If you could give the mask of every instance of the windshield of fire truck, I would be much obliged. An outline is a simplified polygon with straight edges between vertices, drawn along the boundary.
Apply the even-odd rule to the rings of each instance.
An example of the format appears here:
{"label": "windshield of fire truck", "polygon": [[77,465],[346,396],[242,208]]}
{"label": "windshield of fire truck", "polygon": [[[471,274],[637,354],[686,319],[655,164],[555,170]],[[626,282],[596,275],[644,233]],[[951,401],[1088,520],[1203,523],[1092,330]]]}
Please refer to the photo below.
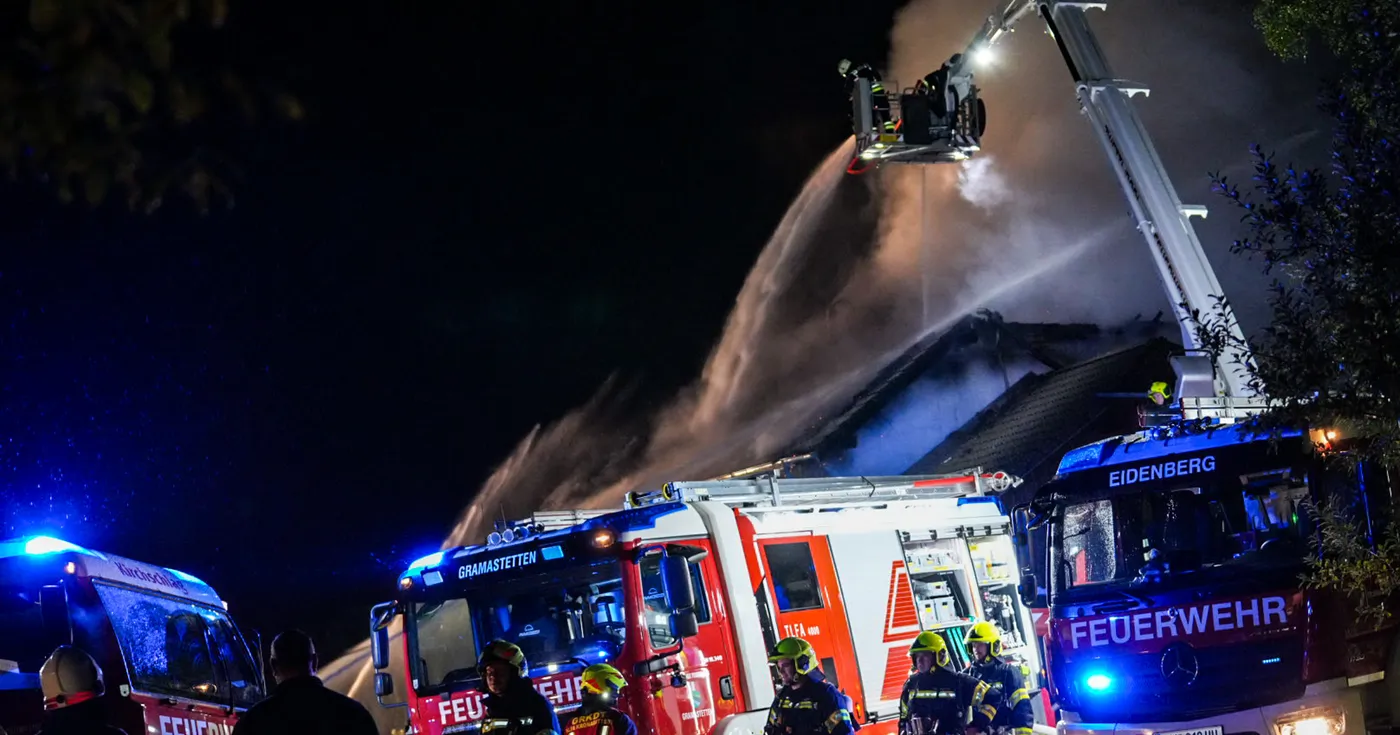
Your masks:
{"label": "windshield of fire truck", "polygon": [[1299,513],[1298,504],[1308,496],[1306,487],[1284,484],[1260,489],[1236,485],[1232,488],[1186,487],[1165,492],[1126,493],[1092,501],[1066,504],[1055,528],[1057,556],[1056,587],[1062,591],[1081,586],[1132,580],[1156,570],[1167,574],[1230,564],[1244,560],[1254,563],[1276,559],[1282,563],[1293,563],[1305,549],[1307,515]]}
{"label": "windshield of fire truck", "polygon": [[620,563],[614,558],[581,564],[559,572],[486,581],[458,598],[416,603],[412,607],[412,637],[417,654],[414,678],[421,682],[420,691],[433,690],[477,677],[478,649],[495,638],[510,640],[522,648],[531,667],[612,660],[620,650],[626,634]]}
{"label": "windshield of fire truck", "polygon": [[224,611],[186,600],[99,582],[95,585],[127,663],[133,688],[138,691],[244,708],[250,707],[262,699],[264,692],[249,650],[237,629]]}

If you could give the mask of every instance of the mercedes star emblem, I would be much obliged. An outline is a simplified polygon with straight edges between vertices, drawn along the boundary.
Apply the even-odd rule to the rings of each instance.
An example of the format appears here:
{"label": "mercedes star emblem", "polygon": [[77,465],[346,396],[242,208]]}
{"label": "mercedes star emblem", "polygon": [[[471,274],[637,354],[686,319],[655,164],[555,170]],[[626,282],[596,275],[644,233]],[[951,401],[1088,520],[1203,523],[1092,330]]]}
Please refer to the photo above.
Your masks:
{"label": "mercedes star emblem", "polygon": [[1200,665],[1196,653],[1192,647],[1185,643],[1177,642],[1164,649],[1160,662],[1160,669],[1163,677],[1168,684],[1174,687],[1181,688],[1189,686],[1195,682],[1200,672]]}

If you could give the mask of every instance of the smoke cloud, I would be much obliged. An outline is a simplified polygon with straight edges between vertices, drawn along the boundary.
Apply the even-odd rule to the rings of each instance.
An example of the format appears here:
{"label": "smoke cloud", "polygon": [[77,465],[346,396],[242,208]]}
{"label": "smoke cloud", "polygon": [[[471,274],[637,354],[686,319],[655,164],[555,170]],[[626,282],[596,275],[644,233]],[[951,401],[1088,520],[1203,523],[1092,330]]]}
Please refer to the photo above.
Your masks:
{"label": "smoke cloud", "polygon": [[986,211],[992,210],[1008,202],[1012,197],[1012,191],[1006,178],[994,165],[996,158],[988,154],[971,160],[963,164],[958,175],[958,191],[964,200]]}
{"label": "smoke cloud", "polygon": [[[1105,155],[1080,114],[1072,80],[1038,18],[1029,18],[999,45],[995,59],[976,76],[989,110],[983,155],[964,165],[888,166],[859,178],[843,175],[853,144],[848,140],[820,164],[784,217],[747,279],[716,347],[696,382],[652,418],[610,433],[619,418],[605,395],[524,440],[487,483],[445,544],[479,540],[502,505],[523,510],[561,505],[613,506],[625,491],[679,477],[704,477],[775,457],[796,435],[849,398],[888,359],[914,340],[984,305],[1019,320],[1112,322],[1170,308]],[[1316,82],[1302,75],[1281,75],[1250,22],[1247,7],[1201,1],[1158,4],[1114,4],[1109,12],[1088,11],[1118,77],[1139,80],[1153,89],[1137,106],[1185,202],[1211,204],[1207,171],[1241,164],[1256,137],[1306,147],[1317,121],[1311,102]],[[960,50],[985,17],[986,7],[958,0],[913,0],[896,16],[886,77],[906,87]],[[1197,231],[1248,327],[1258,323],[1257,268],[1228,255],[1236,218],[1227,215],[1200,224]]]}
{"label": "smoke cloud", "polygon": [[[1074,87],[1054,44],[1033,16],[999,46],[995,61],[976,75],[989,111],[982,155],[967,165],[889,166],[856,178],[843,173],[854,147],[849,139],[818,166],[777,228],[742,288],[722,335],[697,380],[655,415],[629,418],[612,385],[573,413],[525,438],[478,492],[444,545],[478,542],[502,511],[517,517],[539,507],[617,507],[624,492],[677,478],[703,478],[772,459],[802,432],[844,404],[879,369],[914,340],[986,305],[1015,320],[1113,322],[1170,308],[1104,152],[1079,112]],[[1247,329],[1259,325],[1258,267],[1227,254],[1238,218],[1210,195],[1206,172],[1242,165],[1253,141],[1285,141],[1294,154],[1326,142],[1306,133],[1319,127],[1312,103],[1316,85],[1309,74],[1282,74],[1251,26],[1247,7],[1200,0],[1163,3],[1116,3],[1090,17],[1117,76],[1150,85],[1151,97],[1135,101],[1185,203],[1211,204],[1218,215],[1196,228]],[[913,0],[896,16],[886,78],[907,87],[956,53],[981,24],[989,8],[964,0]]]}

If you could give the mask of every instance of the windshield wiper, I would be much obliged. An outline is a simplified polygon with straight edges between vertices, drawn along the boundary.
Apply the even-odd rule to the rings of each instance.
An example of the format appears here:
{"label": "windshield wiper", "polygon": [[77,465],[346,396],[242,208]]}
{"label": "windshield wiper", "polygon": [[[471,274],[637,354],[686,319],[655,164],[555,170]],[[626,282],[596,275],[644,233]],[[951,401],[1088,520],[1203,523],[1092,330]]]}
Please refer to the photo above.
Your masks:
{"label": "windshield wiper", "polygon": [[[1150,598],[1130,591],[1118,589],[1111,592],[1128,599],[1110,600],[1090,606],[1092,614],[1108,613],[1124,611],[1138,607],[1152,607],[1154,603]],[[1136,602],[1138,605],[1130,605],[1129,601]]]}

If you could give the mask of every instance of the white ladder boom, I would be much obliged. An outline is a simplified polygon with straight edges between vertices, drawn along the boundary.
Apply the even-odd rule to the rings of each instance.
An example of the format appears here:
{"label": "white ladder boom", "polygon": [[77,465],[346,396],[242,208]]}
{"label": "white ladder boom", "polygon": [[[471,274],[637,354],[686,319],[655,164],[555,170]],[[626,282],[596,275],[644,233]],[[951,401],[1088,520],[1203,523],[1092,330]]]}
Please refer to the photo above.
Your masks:
{"label": "white ladder boom", "polygon": [[712,500],[733,506],[757,506],[818,505],[831,503],[909,499],[951,498],[1001,492],[1020,484],[1021,480],[1004,472],[984,473],[979,469],[965,473],[949,475],[819,478],[780,478],[766,477],[738,480],[669,482],[659,490],[629,493],[624,500],[624,508],[639,508],[662,503]]}

